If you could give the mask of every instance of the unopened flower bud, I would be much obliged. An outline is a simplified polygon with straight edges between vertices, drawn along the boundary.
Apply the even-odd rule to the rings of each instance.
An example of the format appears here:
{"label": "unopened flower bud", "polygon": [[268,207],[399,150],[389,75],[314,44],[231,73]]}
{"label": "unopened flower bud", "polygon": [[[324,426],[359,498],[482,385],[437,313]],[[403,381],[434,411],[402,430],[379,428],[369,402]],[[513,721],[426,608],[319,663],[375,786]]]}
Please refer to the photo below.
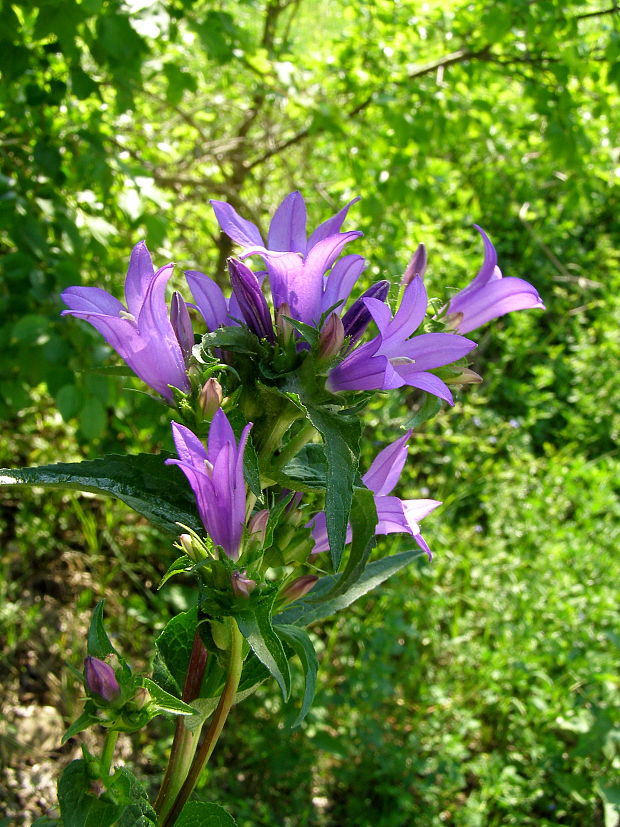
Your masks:
{"label": "unopened flower bud", "polygon": [[319,358],[328,358],[337,355],[340,351],[344,342],[345,334],[343,323],[337,313],[332,312],[327,319],[320,333],[319,342]]}
{"label": "unopened flower bud", "polygon": [[170,315],[170,321],[186,361],[189,359],[194,343],[194,337],[191,320],[189,314],[186,303],[179,292],[175,291],[172,297]]}
{"label": "unopened flower bud", "polygon": [[446,378],[443,380],[449,385],[461,385],[482,383],[483,379],[478,373],[468,368],[464,368],[459,375]]}
{"label": "unopened flower bud", "polygon": [[261,285],[255,273],[243,262],[237,259],[231,258],[227,260],[232,289],[240,308],[244,320],[249,328],[259,337],[274,341],[273,325],[268,305],[262,292]]}
{"label": "unopened flower bud", "polygon": [[217,410],[221,407],[223,396],[222,388],[217,379],[211,377],[204,384],[199,394],[199,401],[200,407],[205,416],[210,417],[214,415]]}
{"label": "unopened flower bud", "polygon": [[294,331],[294,327],[288,320],[286,317],[290,317],[291,312],[290,307],[287,302],[283,302],[279,307],[276,313],[276,327],[280,341],[285,344],[293,337]]}
{"label": "unopened flower bud", "polygon": [[280,595],[280,596],[287,604],[302,597],[310,591],[319,579],[319,577],[315,575],[303,575],[292,582],[284,588]]}
{"label": "unopened flower bud", "polygon": [[143,709],[146,704],[151,700],[151,696],[148,690],[144,687],[139,687],[136,691],[132,700],[137,710]]}
{"label": "unopened flower bud", "polygon": [[247,573],[245,570],[241,572],[237,571],[233,572],[231,579],[233,592],[238,597],[245,599],[249,599],[250,595],[257,585],[255,581],[247,577]]}
{"label": "unopened flower bud", "polygon": [[120,694],[120,687],[116,678],[114,669],[107,663],[95,657],[89,656],[85,660],[85,666],[84,670],[86,687],[89,692],[100,696],[106,701],[111,702],[117,698]]}
{"label": "unopened flower bud", "polygon": [[364,299],[370,298],[374,298],[384,302],[389,292],[390,282],[383,280],[372,285],[354,302],[344,315],[342,319],[345,335],[350,337],[350,348],[362,337],[372,318],[370,312],[365,304]]}
{"label": "unopened flower bud", "polygon": [[424,244],[420,243],[406,269],[402,279],[402,284],[406,286],[416,277],[423,278],[427,264],[427,256],[426,249]]}
{"label": "unopened flower bud", "polygon": [[268,521],[269,519],[269,510],[263,509],[253,514],[248,524],[248,531],[252,540],[262,545],[265,539]]}

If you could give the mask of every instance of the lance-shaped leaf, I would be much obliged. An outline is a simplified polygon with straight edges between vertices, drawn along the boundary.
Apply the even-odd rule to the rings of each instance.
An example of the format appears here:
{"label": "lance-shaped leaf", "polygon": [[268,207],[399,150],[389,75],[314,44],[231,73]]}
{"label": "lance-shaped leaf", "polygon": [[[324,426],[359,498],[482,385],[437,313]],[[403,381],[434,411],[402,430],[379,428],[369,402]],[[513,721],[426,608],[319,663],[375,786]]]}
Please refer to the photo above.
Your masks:
{"label": "lance-shaped leaf", "polygon": [[318,665],[315,649],[307,632],[299,627],[291,625],[277,625],[277,632],[293,650],[300,660],[304,676],[304,694],[300,711],[292,725],[292,729],[299,726],[306,716],[311,706],[315,694]]}
{"label": "lance-shaped leaf", "polygon": [[197,608],[195,607],[188,611],[177,615],[170,620],[156,640],[156,655],[154,665],[153,680],[165,691],[180,698],[193,645],[197,622]]}
{"label": "lance-shaped leaf", "polygon": [[189,716],[194,714],[195,710],[190,706],[171,694],[167,692],[152,680],[143,677],[141,684],[150,694],[153,705],[159,710],[172,713],[172,714]]}
{"label": "lance-shaped leaf", "polygon": [[271,619],[273,600],[268,600],[258,605],[254,611],[237,617],[237,621],[242,634],[259,660],[264,664],[280,686],[284,700],[289,699],[291,688],[291,678],[287,655],[280,639],[274,630]]}
{"label": "lance-shaped leaf", "polygon": [[333,599],[338,595],[346,593],[362,576],[372,550],[376,546],[375,531],[377,524],[377,513],[373,492],[366,488],[355,488],[353,495],[353,499],[350,517],[350,523],[352,531],[352,541],[345,567],[329,595],[329,599]]}
{"label": "lance-shaped leaf", "polygon": [[177,536],[179,532],[177,521],[199,532],[204,531],[197,513],[194,498],[180,470],[173,466],[165,466],[164,459],[170,455],[139,454],[135,455],[107,455],[103,458],[76,463],[63,463],[20,469],[0,469],[0,485],[15,486],[32,486],[83,491],[116,497],[171,535]]}
{"label": "lance-shaped leaf", "polygon": [[325,407],[306,404],[308,415],[313,425],[323,437],[327,464],[325,510],[328,536],[332,562],[335,572],[339,569],[345,544],[354,485],[357,473],[359,454],[359,442],[361,434],[361,422],[359,418],[332,412]]}
{"label": "lance-shaped leaf", "polygon": [[405,566],[425,553],[420,550],[413,550],[399,553],[370,563],[357,581],[344,592],[334,597],[329,596],[336,587],[342,574],[324,577],[319,580],[308,596],[297,601],[274,618],[276,624],[293,624],[297,626],[306,626],[330,616],[347,607],[361,597],[374,589]]}

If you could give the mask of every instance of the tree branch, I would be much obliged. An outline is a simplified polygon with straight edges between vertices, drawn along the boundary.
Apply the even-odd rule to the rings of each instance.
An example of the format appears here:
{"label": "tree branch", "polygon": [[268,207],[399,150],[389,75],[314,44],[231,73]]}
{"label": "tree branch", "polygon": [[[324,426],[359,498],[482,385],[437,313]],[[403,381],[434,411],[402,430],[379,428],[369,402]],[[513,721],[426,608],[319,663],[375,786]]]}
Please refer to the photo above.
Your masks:
{"label": "tree branch", "polygon": [[601,10],[589,12],[573,16],[573,20],[581,20],[610,14],[617,13],[620,9],[617,3],[614,3],[611,7]]}

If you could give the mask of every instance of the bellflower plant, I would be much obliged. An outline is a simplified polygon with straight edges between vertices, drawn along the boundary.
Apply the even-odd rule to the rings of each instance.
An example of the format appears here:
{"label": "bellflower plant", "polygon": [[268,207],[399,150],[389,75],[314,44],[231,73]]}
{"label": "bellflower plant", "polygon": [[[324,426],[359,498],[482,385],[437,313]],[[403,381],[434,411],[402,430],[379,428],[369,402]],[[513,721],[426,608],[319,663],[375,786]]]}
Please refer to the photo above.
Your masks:
{"label": "bellflower plant", "polygon": [[[520,279],[500,277],[495,250],[483,231],[485,263],[471,284],[447,302],[444,317],[427,319],[426,249],[419,245],[400,282],[396,303],[389,300],[392,278],[362,284],[365,261],[358,252],[344,252],[362,233],[340,231],[354,199],[307,236],[306,202],[294,191],[277,207],[265,241],[256,226],[223,201],[212,202],[219,226],[241,249],[228,262],[228,287],[196,269],[185,273],[193,301],[175,291],[168,311],[165,293],[173,265],[155,271],[143,241],[132,250],[125,286],[125,304],[97,286],[70,287],[61,294],[69,314],[94,326],[136,374],[168,403],[175,455],[116,455],[74,465],[54,465],[27,472],[2,470],[2,484],[53,483],[117,496],[172,536],[176,551],[159,585],[181,577],[187,586],[188,609],[161,621],[152,666],[135,672],[105,631],[102,601],[95,606],[86,643],[83,710],[64,735],[65,742],[90,727],[105,728],[105,740],[96,756],[83,746],[83,758],[68,765],[59,784],[60,817],[71,826],[137,824],[147,827],[195,824],[231,825],[231,818],[219,805],[188,801],[232,710],[269,678],[277,683],[285,703],[294,705],[299,726],[311,707],[318,663],[307,625],[328,619],[420,557],[429,562],[432,555],[418,523],[441,505],[438,499],[402,499],[397,488],[401,474],[411,481],[417,470],[406,454],[411,431],[397,426],[361,477],[359,471],[376,440],[372,427],[363,428],[368,407],[379,394],[414,388],[417,423],[455,400],[451,389],[481,380],[466,361],[476,343],[462,335],[511,310],[543,306],[534,288]],[[126,767],[114,768],[117,733],[135,733],[160,714],[174,717],[174,738],[160,789],[152,804],[146,790]],[[387,556],[374,548],[378,537],[400,532],[414,547]],[[266,270],[254,270],[249,261],[262,261]],[[191,320],[192,307],[203,318]]]}

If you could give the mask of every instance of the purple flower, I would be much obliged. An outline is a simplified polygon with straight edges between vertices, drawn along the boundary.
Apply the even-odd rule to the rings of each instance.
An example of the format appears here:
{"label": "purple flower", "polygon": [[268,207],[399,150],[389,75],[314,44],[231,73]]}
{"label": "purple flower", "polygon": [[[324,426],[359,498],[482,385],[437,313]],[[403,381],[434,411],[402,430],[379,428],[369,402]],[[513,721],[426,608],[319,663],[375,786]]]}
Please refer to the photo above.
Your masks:
{"label": "purple flower", "polygon": [[[339,233],[349,207],[359,199],[354,199],[337,214],[323,223],[307,239],[306,234],[306,209],[304,200],[299,192],[293,192],[286,197],[276,211],[271,222],[266,245],[256,225],[239,216],[231,205],[218,201],[211,201],[216,217],[221,228],[230,238],[244,247],[239,257],[243,259],[252,255],[261,255],[266,263],[275,312],[285,303],[292,317],[308,324],[317,325],[322,314],[335,305],[342,306],[348,297],[365,264],[361,256],[351,255],[334,264],[346,244],[362,235],[358,231]],[[327,280],[324,275],[333,267]]]}
{"label": "purple flower", "polygon": [[[407,533],[411,535],[419,546],[425,551],[430,560],[432,556],[428,546],[421,534],[418,522],[439,506],[442,502],[429,499],[403,500],[389,495],[398,481],[407,457],[407,443],[412,433],[410,429],[404,436],[390,444],[378,454],[362,479],[366,486],[373,492],[378,519],[375,534]],[[320,512],[306,525],[312,528],[312,536],[315,543],[311,554],[317,554],[329,549],[325,512]],[[346,542],[351,542],[352,532],[348,526]]]}
{"label": "purple flower", "polygon": [[494,247],[485,232],[479,226],[474,225],[482,237],[484,246],[484,259],[481,269],[471,283],[452,298],[447,307],[447,320],[452,329],[464,334],[476,329],[491,320],[513,311],[534,308],[546,309],[536,289],[523,279],[512,277],[504,278],[497,264],[497,255]]}
{"label": "purple flower", "polygon": [[70,309],[63,311],[61,315],[72,315],[86,320],[95,327],[141,379],[168,400],[173,402],[173,394],[169,386],[185,391],[190,389],[182,348],[169,318],[165,300],[166,286],[172,272],[173,264],[168,264],[155,272],[145,242],[139,242],[132,251],[125,284],[126,307],[117,299],[101,288],[76,286],[67,288],[60,296]]}
{"label": "purple flower", "polygon": [[428,302],[425,287],[420,277],[415,277],[406,285],[399,308],[393,318],[388,306],[376,298],[365,298],[364,302],[379,330],[379,335],[352,352],[329,373],[327,385],[332,392],[352,390],[390,389],[408,385],[421,389],[453,404],[453,399],[449,389],[443,381],[428,371],[457,361],[476,347],[475,343],[461,336],[450,333],[429,333],[409,338],[422,322],[425,316]]}
{"label": "purple flower", "polygon": [[195,495],[199,514],[207,532],[214,542],[223,548],[228,557],[237,560],[245,521],[246,497],[243,470],[243,455],[251,424],[246,425],[237,444],[232,428],[221,407],[215,413],[210,426],[207,449],[193,432],[183,425],[172,422],[173,436],[179,460],[168,459],[165,464],[176,464],[183,470]]}
{"label": "purple flower", "polygon": [[261,285],[255,273],[241,261],[231,258],[228,263],[231,285],[243,318],[249,328],[260,338],[265,338],[273,343],[275,339],[271,317],[267,303],[261,289]]}
{"label": "purple flower", "polygon": [[106,662],[92,656],[88,656],[85,660],[84,670],[86,687],[90,693],[98,695],[108,702],[115,700],[120,694],[120,687],[116,678],[114,669]]}

